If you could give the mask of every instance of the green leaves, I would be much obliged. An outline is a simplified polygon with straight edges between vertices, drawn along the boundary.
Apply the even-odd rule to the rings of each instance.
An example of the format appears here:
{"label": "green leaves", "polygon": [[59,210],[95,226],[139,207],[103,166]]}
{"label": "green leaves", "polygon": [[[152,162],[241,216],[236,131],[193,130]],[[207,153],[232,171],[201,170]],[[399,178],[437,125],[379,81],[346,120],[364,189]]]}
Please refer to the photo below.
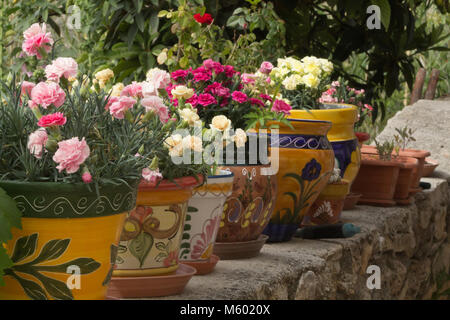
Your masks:
{"label": "green leaves", "polygon": [[386,31],[390,30],[389,29],[391,13],[391,8],[388,0],[372,0],[372,4],[376,5],[380,7],[381,21]]}
{"label": "green leaves", "polygon": [[22,214],[17,207],[15,202],[12,198],[8,196],[4,190],[0,188],[0,285],[4,284],[2,278],[5,269],[11,266],[13,261],[9,258],[3,245],[8,241],[12,239],[11,228],[22,228],[21,222],[21,218]]}
{"label": "green leaves", "polygon": [[154,240],[152,236],[150,234],[143,232],[141,232],[138,236],[130,241],[129,246],[130,253],[139,260],[140,264],[140,267],[142,267],[144,262],[150,251],[153,245]]}
{"label": "green leaves", "polygon": [[[40,272],[61,273],[66,274],[69,266],[74,266],[78,267],[81,275],[94,272],[102,265],[93,259],[84,257],[74,259],[59,265],[48,265],[47,262],[58,258],[62,256],[70,244],[70,239],[57,239],[51,240],[44,244],[38,256],[33,260],[29,262],[21,264],[16,263],[34,255],[35,254],[38,240],[38,234],[37,233],[17,239],[13,251],[12,259],[15,264],[5,270],[5,275],[10,276],[19,282],[27,296],[34,300],[44,300],[48,299],[47,294],[54,299],[63,300],[73,300],[73,294],[65,282],[50,277]],[[24,278],[18,274],[26,274],[34,278],[39,281],[36,281]],[[44,261],[45,265],[38,265]],[[0,261],[2,259],[0,250]]]}

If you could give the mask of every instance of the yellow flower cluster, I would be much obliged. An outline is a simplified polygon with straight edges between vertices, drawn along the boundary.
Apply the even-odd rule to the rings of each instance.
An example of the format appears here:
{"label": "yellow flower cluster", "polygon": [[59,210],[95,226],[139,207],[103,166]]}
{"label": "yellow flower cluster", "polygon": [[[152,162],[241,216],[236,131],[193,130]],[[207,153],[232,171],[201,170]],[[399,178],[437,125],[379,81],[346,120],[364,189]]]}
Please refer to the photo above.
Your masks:
{"label": "yellow flower cluster", "polygon": [[277,61],[277,67],[273,68],[270,74],[270,77],[281,82],[286,90],[295,90],[298,86],[302,84],[309,88],[316,89],[319,85],[321,80],[331,74],[334,65],[328,60],[311,56],[307,56],[300,60],[290,57],[282,59],[280,57]]}

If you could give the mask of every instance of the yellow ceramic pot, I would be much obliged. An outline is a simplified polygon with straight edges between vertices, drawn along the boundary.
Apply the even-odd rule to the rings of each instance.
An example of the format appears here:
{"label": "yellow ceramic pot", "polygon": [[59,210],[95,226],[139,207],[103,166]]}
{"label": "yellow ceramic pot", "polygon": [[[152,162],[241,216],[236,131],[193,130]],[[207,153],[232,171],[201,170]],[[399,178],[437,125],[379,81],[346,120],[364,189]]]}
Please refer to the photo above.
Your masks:
{"label": "yellow ceramic pot", "polygon": [[13,239],[7,243],[6,250],[14,264],[11,268],[5,270],[5,286],[0,287],[0,300],[15,299],[34,299],[39,300],[56,299],[60,300],[83,299],[105,299],[107,287],[110,279],[117,251],[117,247],[126,213],[135,207],[137,183],[131,188],[125,185],[99,187],[100,198],[83,184],[0,182],[0,186],[15,200],[19,208],[23,213],[21,230],[12,229]]}
{"label": "yellow ceramic pot", "polygon": [[328,139],[331,143],[335,154],[336,162],[336,167],[341,170],[341,177],[347,180],[351,185],[355,178],[359,170],[361,159],[360,149],[358,145],[358,140],[354,131],[354,125],[358,118],[358,111],[356,106],[345,104],[326,104],[324,109],[314,110],[292,110],[289,119],[307,119],[329,121],[333,124],[327,135]]}
{"label": "yellow ceramic pot", "polygon": [[202,182],[193,177],[185,177],[180,179],[175,179],[175,183],[164,179],[157,187],[144,181],[140,184],[137,198],[136,209],[130,213],[125,221],[119,245],[118,255],[116,261],[116,268],[113,273],[113,277],[131,277],[165,275],[172,274],[177,270],[180,246],[182,238],[188,202],[192,195],[192,189]]}
{"label": "yellow ceramic pot", "polygon": [[271,242],[286,241],[290,239],[301,222],[304,215],[327,183],[334,166],[334,154],[330,143],[327,138],[327,132],[331,127],[331,123],[326,121],[306,120],[298,120],[290,119],[293,129],[281,123],[277,136],[274,130],[270,131],[271,141],[271,157],[272,167],[276,167],[277,159],[279,164],[277,173],[278,189],[275,207],[269,224],[264,233],[268,235]]}

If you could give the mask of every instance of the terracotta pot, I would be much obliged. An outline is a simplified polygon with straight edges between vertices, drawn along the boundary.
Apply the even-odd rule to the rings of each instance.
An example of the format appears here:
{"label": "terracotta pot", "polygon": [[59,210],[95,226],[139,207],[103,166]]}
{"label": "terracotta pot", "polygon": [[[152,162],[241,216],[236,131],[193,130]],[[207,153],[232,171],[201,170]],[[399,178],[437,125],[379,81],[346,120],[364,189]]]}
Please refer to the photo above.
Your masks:
{"label": "terracotta pot", "polygon": [[367,154],[362,153],[362,158],[360,171],[351,188],[352,192],[363,194],[357,203],[384,206],[391,206],[395,205],[395,201],[393,199],[402,162],[379,160],[377,155]]}
{"label": "terracotta pot", "polygon": [[[23,213],[21,230],[17,229],[12,230],[13,239],[7,242],[6,249],[14,264],[5,271],[4,286],[0,286],[0,300],[14,300],[31,299],[36,300],[57,299],[82,300],[105,299],[107,289],[117,252],[120,234],[127,212],[135,207],[138,181],[129,184],[105,185],[99,187],[99,196],[84,184],[76,184],[43,182],[25,182],[3,181],[0,185],[16,202],[18,207]],[[79,280],[70,281],[68,270],[73,273],[79,271]]]}
{"label": "terracotta pot", "polygon": [[[416,158],[418,161],[418,167],[414,170],[413,175],[411,188],[410,193],[413,194],[421,191],[420,185],[420,179],[423,175],[423,170],[425,162],[425,158],[430,155],[430,152],[422,150],[407,149],[399,151],[399,156]],[[362,152],[366,153],[375,154],[377,153],[375,146],[370,146],[364,145],[362,151]]]}
{"label": "terracotta pot", "polygon": [[343,210],[350,210],[354,209],[357,203],[362,195],[360,193],[356,193],[350,192],[345,198]]}
{"label": "terracotta pot", "polygon": [[207,263],[211,257],[218,232],[222,216],[223,206],[228,196],[230,196],[233,188],[234,174],[228,171],[222,170],[219,175],[209,176],[205,184],[194,189],[192,198],[189,200],[185,226],[184,228],[185,232],[181,244],[180,257],[180,261],[184,263],[195,262],[199,265],[202,263]]}
{"label": "terracotta pot", "polygon": [[346,196],[349,191],[349,182],[343,179],[342,181],[329,184],[324,188],[305,216],[302,223],[303,226],[312,225],[335,224],[339,222],[341,213],[343,209]]}
{"label": "terracotta pot", "polygon": [[267,170],[271,166],[267,165],[235,165],[224,167],[224,170],[230,170],[234,175],[233,192],[227,199],[224,206],[222,217],[216,243],[223,242],[243,242],[257,240],[266,226],[269,222],[275,203],[277,191],[277,178],[272,174],[266,175],[263,169]]}
{"label": "terracotta pot", "polygon": [[[271,142],[270,152],[272,160],[278,157],[279,161],[277,177],[278,183],[278,190],[275,208],[269,225],[291,225],[300,226],[302,219],[327,183],[333,169],[335,160],[332,147],[326,135],[332,124],[327,121],[289,119],[293,129],[284,124],[276,123],[280,128],[277,136],[275,131],[270,132]],[[278,239],[289,240],[288,236],[278,235],[283,230],[292,234],[290,230],[295,228],[277,228],[271,226],[263,232],[269,236],[268,242],[274,242]]]}
{"label": "terracotta pot", "polygon": [[433,173],[436,168],[439,164],[438,162],[429,158],[426,158],[425,161],[424,168],[422,174],[423,177],[428,177],[432,176]]}
{"label": "terracotta pot", "polygon": [[124,224],[119,245],[118,255],[116,261],[116,268],[113,273],[113,282],[115,277],[135,277],[169,275],[175,273],[179,265],[178,261],[180,246],[182,240],[187,206],[192,194],[192,190],[202,182],[193,177],[184,177],[171,182],[164,179],[158,186],[142,181],[139,186],[136,209],[129,214]]}
{"label": "terracotta pot", "polygon": [[400,169],[397,183],[394,195],[394,200],[399,204],[409,204],[412,202],[412,198],[410,196],[410,191],[413,185],[414,171],[415,173],[420,162],[416,158],[404,157],[400,156],[395,158],[395,161],[403,162],[403,166]]}
{"label": "terracotta pot", "polygon": [[357,107],[353,105],[336,103],[337,104],[325,104],[323,109],[309,110],[292,110],[289,119],[306,119],[326,121],[330,121],[332,125],[331,129],[327,132],[327,137],[333,148],[337,166],[341,171],[341,177],[349,181],[350,186],[355,179],[359,169],[361,156],[357,138],[354,131],[354,125],[357,120],[358,115],[358,111]]}
{"label": "terracotta pot", "polygon": [[355,132],[355,134],[358,140],[358,144],[360,149],[362,148],[363,143],[369,140],[370,138],[370,134],[365,132]]}

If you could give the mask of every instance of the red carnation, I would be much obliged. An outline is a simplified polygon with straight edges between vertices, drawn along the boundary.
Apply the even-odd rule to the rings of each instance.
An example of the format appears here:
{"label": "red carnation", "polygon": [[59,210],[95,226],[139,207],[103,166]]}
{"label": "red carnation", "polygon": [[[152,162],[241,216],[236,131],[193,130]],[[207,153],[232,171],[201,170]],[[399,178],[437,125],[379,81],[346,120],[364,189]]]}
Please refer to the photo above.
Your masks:
{"label": "red carnation", "polygon": [[213,19],[211,15],[207,13],[206,13],[202,15],[198,13],[193,16],[196,21],[202,24],[208,24],[208,25],[212,23],[213,21]]}

